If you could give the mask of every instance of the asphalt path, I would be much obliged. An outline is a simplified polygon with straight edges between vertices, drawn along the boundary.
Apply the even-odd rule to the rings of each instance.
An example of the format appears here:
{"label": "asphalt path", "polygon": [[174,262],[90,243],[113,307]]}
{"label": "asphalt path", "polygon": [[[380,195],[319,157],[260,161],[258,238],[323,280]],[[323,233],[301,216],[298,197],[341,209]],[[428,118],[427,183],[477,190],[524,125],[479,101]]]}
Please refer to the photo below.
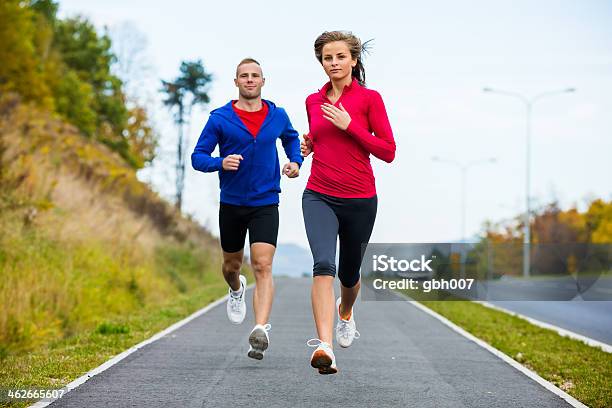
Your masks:
{"label": "asphalt path", "polygon": [[310,279],[277,278],[276,283],[276,296],[271,318],[270,347],[261,362],[247,358],[248,336],[253,325],[252,290],[248,292],[248,315],[243,325],[233,325],[227,320],[224,303],[158,340],[143,347],[52,403],[52,407],[343,407],[522,407],[569,407],[568,403],[519,371],[406,301],[358,301],[355,307],[355,317],[361,336],[348,350],[334,346],[339,374],[322,376],[308,364],[312,350],[305,345],[315,334],[310,305]]}

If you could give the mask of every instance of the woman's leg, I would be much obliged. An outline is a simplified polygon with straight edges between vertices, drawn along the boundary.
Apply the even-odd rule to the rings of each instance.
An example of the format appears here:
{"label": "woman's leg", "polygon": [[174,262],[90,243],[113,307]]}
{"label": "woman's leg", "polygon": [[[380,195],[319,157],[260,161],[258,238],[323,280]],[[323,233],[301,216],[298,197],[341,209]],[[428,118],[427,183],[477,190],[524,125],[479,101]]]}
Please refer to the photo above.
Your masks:
{"label": "woman's leg", "polygon": [[314,276],[311,295],[311,299],[315,323],[319,339],[323,342],[328,343],[332,348],[333,332],[333,328],[335,317],[335,298],[333,284],[335,278],[331,276],[322,275],[318,276]]}
{"label": "woman's leg", "polygon": [[359,293],[360,287],[360,280],[352,287],[348,288],[341,284],[341,303],[339,312],[340,316],[343,320],[350,320],[352,308],[354,304]]}
{"label": "woman's leg", "polygon": [[342,318],[348,320],[353,306],[360,290],[360,268],[362,260],[362,244],[368,244],[373,228],[377,210],[377,196],[367,199],[352,199],[345,205],[338,209],[340,250],[338,275],[341,283],[341,297],[340,314]]}
{"label": "woman's leg", "polygon": [[314,319],[319,339],[331,346],[333,337],[333,327],[335,315],[335,300],[333,284],[336,271],[335,259],[338,230],[338,220],[332,209],[315,194],[308,191],[304,192],[302,201],[305,226],[307,235],[314,261],[313,272],[313,281],[311,297]]}

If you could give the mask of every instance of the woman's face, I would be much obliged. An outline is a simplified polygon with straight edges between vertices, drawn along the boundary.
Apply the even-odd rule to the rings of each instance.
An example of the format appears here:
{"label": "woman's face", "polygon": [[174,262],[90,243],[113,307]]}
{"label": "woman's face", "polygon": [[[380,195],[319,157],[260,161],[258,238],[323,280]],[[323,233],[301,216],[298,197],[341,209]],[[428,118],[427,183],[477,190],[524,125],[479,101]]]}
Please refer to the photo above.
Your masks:
{"label": "woman's face", "polygon": [[324,45],[322,51],[322,64],[324,69],[330,80],[335,80],[335,81],[343,79],[351,75],[352,69],[356,64],[357,60],[352,59],[348,45],[343,41],[334,41]]}

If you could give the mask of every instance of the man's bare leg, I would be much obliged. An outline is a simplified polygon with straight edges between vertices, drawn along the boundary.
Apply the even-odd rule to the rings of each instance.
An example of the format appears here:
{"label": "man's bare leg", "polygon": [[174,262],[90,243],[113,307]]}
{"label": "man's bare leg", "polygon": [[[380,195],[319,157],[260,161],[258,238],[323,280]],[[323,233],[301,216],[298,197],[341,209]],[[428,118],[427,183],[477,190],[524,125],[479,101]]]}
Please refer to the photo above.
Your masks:
{"label": "man's bare leg", "polygon": [[272,276],[272,263],[275,250],[275,246],[267,243],[257,242],[250,246],[251,263],[255,278],[255,286],[253,298],[253,305],[255,317],[255,323],[263,325],[268,323],[273,301],[274,292],[274,288]]}
{"label": "man's bare leg", "polygon": [[223,261],[222,270],[224,278],[232,290],[236,291],[240,290],[240,283],[239,279],[241,266],[243,261],[243,255],[244,251],[242,250],[236,252],[230,253],[223,251]]}

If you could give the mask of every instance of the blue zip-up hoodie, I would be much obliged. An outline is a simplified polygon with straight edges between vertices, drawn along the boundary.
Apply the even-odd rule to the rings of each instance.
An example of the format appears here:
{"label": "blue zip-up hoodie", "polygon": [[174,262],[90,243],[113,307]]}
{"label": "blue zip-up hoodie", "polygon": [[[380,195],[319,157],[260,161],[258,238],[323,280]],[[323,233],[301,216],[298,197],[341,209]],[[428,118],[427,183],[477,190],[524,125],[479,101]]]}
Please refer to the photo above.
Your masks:
{"label": "blue zip-up hoodie", "polygon": [[[286,154],[290,161],[301,165],[303,161],[300,150],[299,133],[294,130],[284,109],[267,100],[262,100],[262,103],[267,103],[269,109],[266,117],[255,139],[234,111],[231,101],[225,105],[212,111],[191,156],[193,169],[205,172],[219,171],[220,190],[220,199],[222,203],[245,206],[261,206],[279,203],[280,183],[280,168],[275,140],[280,138]],[[237,171],[222,170],[222,162],[225,157],[232,154],[240,154],[243,158]],[[210,157],[217,144],[219,145],[220,157]]]}

